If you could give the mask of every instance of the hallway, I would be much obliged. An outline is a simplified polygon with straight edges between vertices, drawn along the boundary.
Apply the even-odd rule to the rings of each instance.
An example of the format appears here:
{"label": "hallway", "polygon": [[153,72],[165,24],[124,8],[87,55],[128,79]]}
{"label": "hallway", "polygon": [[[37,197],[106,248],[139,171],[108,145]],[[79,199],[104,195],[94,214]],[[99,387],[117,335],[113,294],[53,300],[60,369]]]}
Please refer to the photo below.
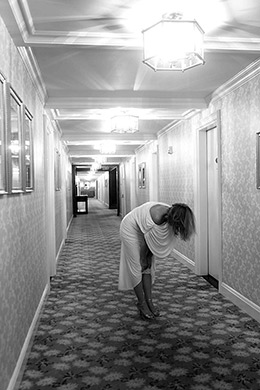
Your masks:
{"label": "hallway", "polygon": [[198,390],[260,390],[260,325],[227,300],[202,278],[195,275],[187,268],[172,258],[157,263],[157,277],[154,289],[154,299],[161,306],[162,316],[151,322],[140,321],[135,305],[135,298],[133,292],[121,292],[117,290],[117,282],[120,252],[119,226],[121,219],[116,216],[116,210],[108,210],[97,199],[89,199],[89,214],[78,215],[72,222],[58,263],[57,274],[52,280],[50,292],[43,308],[17,389],[22,390],[28,389],[37,390],[51,389],[64,390],[103,390],[107,389],[120,390],[128,389],[155,390],[159,389]]}

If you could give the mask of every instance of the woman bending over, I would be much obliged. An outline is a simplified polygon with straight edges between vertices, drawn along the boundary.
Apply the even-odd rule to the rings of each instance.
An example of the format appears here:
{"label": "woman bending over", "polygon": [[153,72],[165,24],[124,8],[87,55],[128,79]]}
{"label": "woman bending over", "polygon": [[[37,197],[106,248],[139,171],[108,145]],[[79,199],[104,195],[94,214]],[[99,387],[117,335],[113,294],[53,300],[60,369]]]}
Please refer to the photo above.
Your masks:
{"label": "woman bending over", "polygon": [[121,252],[119,274],[119,290],[127,290],[134,289],[138,301],[137,306],[142,319],[152,319],[160,314],[159,309],[153,305],[152,296],[152,286],[154,282],[155,274],[155,257],[162,258],[169,256],[173,249],[177,236],[186,241],[195,233],[195,222],[193,212],[186,204],[176,203],[171,206],[160,202],[147,202],[128,213],[123,219],[120,226]]}

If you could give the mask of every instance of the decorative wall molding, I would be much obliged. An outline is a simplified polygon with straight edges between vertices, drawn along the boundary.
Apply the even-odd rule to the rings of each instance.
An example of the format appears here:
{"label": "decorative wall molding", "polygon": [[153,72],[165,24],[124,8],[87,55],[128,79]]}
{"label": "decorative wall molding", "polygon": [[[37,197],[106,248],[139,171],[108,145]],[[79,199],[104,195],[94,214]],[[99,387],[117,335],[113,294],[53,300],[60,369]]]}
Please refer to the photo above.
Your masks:
{"label": "decorative wall molding", "polygon": [[48,135],[53,134],[55,130],[55,127],[54,127],[50,118],[48,114],[45,112],[43,117],[44,121],[44,126]]}
{"label": "decorative wall molding", "polygon": [[260,322],[260,306],[257,305],[232,288],[226,284],[222,282],[219,287],[219,292],[225,296],[228,299],[242,310],[252,317],[257,321]]}
{"label": "decorative wall molding", "polygon": [[216,103],[216,102],[237,89],[238,88],[252,80],[254,77],[259,76],[260,72],[260,58],[252,63],[227,82],[224,84],[214,92],[206,99],[208,103]]}
{"label": "decorative wall molding", "polygon": [[31,49],[27,47],[17,47],[17,49],[24,63],[35,88],[38,93],[40,99],[42,104],[44,105],[47,99],[47,93],[41,74],[39,67],[35,59]]}
{"label": "decorative wall molding", "polygon": [[66,231],[66,235],[63,239],[60,245],[59,250],[56,256],[56,263],[58,262],[60,255],[65,244],[65,241],[67,237],[67,229]]}
{"label": "decorative wall molding", "polygon": [[41,298],[33,319],[28,332],[24,343],[21,351],[14,371],[8,386],[7,390],[15,390],[15,388],[19,378],[19,374],[23,374],[21,372],[21,368],[27,352],[32,337],[43,305],[46,297],[48,295],[50,287],[48,283],[46,285]]}
{"label": "decorative wall molding", "polygon": [[[23,40],[26,44],[59,45],[93,45],[112,46],[119,49],[126,47],[136,50],[137,49],[142,50],[143,45],[142,36],[137,33],[122,33],[120,34],[111,32],[71,31],[65,31],[61,30],[57,31],[42,31],[35,28],[29,5],[27,0],[20,1],[18,0],[9,0],[9,3],[12,10],[21,35]],[[204,39],[204,45],[205,51],[209,52],[219,50],[228,52],[246,50],[260,51],[260,40],[257,38],[225,37],[221,39],[218,37],[206,37]],[[72,16],[70,21],[73,21]]]}

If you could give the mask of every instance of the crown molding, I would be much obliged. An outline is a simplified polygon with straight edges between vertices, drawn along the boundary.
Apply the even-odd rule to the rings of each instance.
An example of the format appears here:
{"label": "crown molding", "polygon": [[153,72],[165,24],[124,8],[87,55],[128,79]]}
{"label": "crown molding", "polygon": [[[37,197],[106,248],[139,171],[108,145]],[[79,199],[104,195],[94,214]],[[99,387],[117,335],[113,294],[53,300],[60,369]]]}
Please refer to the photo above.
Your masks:
{"label": "crown molding", "polygon": [[[97,46],[108,46],[120,49],[125,48],[136,50],[141,50],[143,46],[143,41],[142,34],[128,33],[124,33],[120,34],[116,33],[105,33],[82,31],[46,31],[36,30],[27,0],[8,0],[21,35],[25,45],[29,46],[38,45],[64,45]],[[210,37],[204,36],[204,50],[209,52],[212,51],[249,51],[260,52],[260,39],[253,37],[246,38],[234,37]]]}
{"label": "crown molding", "polygon": [[205,52],[224,52],[228,51],[233,52],[242,52],[246,51],[255,52],[260,52],[260,38],[250,37],[251,38],[231,37],[210,37],[204,36],[204,48]]}
{"label": "crown molding", "polygon": [[247,83],[254,78],[260,74],[260,58],[252,63],[220,87],[210,95],[209,95],[206,100],[208,103],[215,103],[220,99],[221,99],[246,83]]}
{"label": "crown molding", "polygon": [[17,47],[17,49],[24,63],[33,83],[37,91],[41,101],[43,105],[44,105],[47,99],[47,93],[41,74],[39,67],[30,48],[24,47]]}
{"label": "crown molding", "polygon": [[173,98],[169,96],[165,97],[155,95],[151,97],[148,92],[140,94],[127,92],[127,94],[119,93],[112,91],[98,91],[101,93],[91,94],[89,91],[88,97],[80,98],[67,97],[63,98],[49,98],[46,103],[46,107],[52,109],[52,108],[59,109],[93,109],[97,107],[102,109],[114,107],[116,108],[121,106],[126,108],[131,107],[133,102],[137,110],[138,109],[157,109],[161,112],[161,107],[168,111],[172,111],[174,107],[179,110],[189,110],[191,105],[195,109],[200,109],[207,108],[207,104],[204,98]]}
{"label": "crown molding", "polygon": [[[79,134],[75,135],[73,132],[69,134],[66,134],[66,140],[70,145],[70,142],[75,142],[75,138],[78,143],[85,142],[87,137],[89,144],[100,140],[101,139],[105,141],[110,141],[115,142],[119,139],[118,134],[106,133],[89,133],[86,138],[86,134]],[[140,142],[142,143],[146,142],[150,140],[156,140],[157,138],[156,134],[150,133],[143,133],[137,132],[133,134],[124,134],[124,141]]]}

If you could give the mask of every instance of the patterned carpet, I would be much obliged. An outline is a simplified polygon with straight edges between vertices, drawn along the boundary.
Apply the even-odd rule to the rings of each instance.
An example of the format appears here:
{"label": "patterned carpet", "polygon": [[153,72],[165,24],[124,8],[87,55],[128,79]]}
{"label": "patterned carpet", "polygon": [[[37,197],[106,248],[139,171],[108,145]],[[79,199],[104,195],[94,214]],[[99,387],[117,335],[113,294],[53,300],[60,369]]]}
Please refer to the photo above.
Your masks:
{"label": "patterned carpet", "polygon": [[117,287],[120,248],[119,231],[120,217],[116,217],[116,210],[107,210],[96,199],[90,199],[89,215],[80,215],[73,219],[66,242],[58,264],[57,276],[52,279],[50,292],[43,309],[17,389],[22,390],[28,389],[37,390],[55,389],[60,390],[134,390],[151,390],[164,389],[187,390],[240,390],[245,389],[260,390],[260,324],[242,312],[218,293],[216,289],[202,278],[194,275],[191,271],[172,258],[158,263],[154,293],[155,301],[160,304],[162,316],[151,322],[144,321],[139,318],[136,308],[136,301],[133,292],[118,292]]}

